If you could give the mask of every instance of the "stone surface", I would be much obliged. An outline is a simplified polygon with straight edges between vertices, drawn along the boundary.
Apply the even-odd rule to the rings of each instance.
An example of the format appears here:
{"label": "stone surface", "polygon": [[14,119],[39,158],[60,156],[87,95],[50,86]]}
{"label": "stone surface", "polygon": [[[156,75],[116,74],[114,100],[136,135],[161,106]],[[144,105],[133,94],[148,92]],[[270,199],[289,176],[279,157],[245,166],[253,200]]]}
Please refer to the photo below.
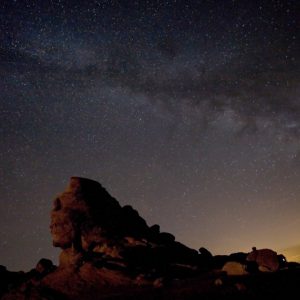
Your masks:
{"label": "stone surface", "polygon": [[[172,234],[160,231],[159,225],[148,226],[146,222],[135,209],[128,205],[122,207],[98,182],[88,179],[76,177],[72,177],[68,186],[64,192],[54,199],[50,227],[54,246],[61,248],[58,267],[54,266],[50,260],[42,259],[37,263],[36,267],[29,272],[8,272],[5,267],[0,266],[0,298],[6,300],[30,299],[39,300],[53,299],[57,300],[120,299],[135,299],[134,293],[143,293],[141,299],[172,299],[178,295],[180,299],[188,299],[186,295],[186,286],[191,283],[191,299],[195,299],[193,289],[199,289],[199,295],[207,296],[205,291],[210,287],[213,295],[216,290],[224,290],[225,295],[238,292],[245,293],[249,288],[241,281],[260,273],[258,271],[271,271],[275,274],[264,274],[275,276],[280,264],[284,257],[280,259],[276,252],[269,249],[254,250],[250,253],[234,253],[230,255],[220,255],[214,256],[202,246],[198,252],[178,242]],[[252,276],[239,276],[239,282],[233,282],[236,275],[248,275],[247,270]],[[193,287],[193,280],[197,275],[198,280]],[[161,290],[165,291],[168,296],[164,298]],[[168,289],[171,282],[174,289]],[[153,294],[148,298],[148,290]]]}
{"label": "stone surface", "polygon": [[252,262],[256,262],[258,266],[258,269],[262,272],[274,272],[278,270],[279,268],[279,260],[278,256],[276,252],[270,249],[259,249],[253,248],[253,251],[249,253],[247,257],[247,261]]}
{"label": "stone surface", "polygon": [[233,276],[246,275],[250,274],[246,271],[246,266],[238,262],[232,261],[226,262],[222,269],[222,271],[226,272],[227,274],[228,275]]}
{"label": "stone surface", "polygon": [[152,269],[156,267],[163,261],[166,263],[178,262],[187,263],[197,262],[197,252],[175,241],[175,237],[169,233],[160,233],[160,229],[158,225],[149,227],[144,219],[129,205],[122,207],[98,182],[88,179],[76,177],[72,177],[66,190],[54,200],[53,207],[51,214],[51,223],[50,227],[54,246],[63,248],[63,250],[60,256],[60,266],[75,265],[81,265],[84,260],[92,259],[96,257],[120,259],[134,268]]}

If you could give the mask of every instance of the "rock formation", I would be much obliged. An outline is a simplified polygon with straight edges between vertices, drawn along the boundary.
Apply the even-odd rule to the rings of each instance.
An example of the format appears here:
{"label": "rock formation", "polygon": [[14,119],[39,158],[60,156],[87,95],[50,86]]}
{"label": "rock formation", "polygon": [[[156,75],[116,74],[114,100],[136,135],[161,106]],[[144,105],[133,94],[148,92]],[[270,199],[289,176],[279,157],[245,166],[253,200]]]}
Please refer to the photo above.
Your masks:
{"label": "rock formation", "polygon": [[59,265],[57,269],[42,280],[44,286],[64,294],[72,292],[72,299],[80,298],[82,290],[74,287],[74,282],[77,287],[84,285],[85,291],[90,290],[89,294],[94,294],[98,289],[102,290],[106,288],[113,287],[148,285],[161,286],[160,277],[177,276],[195,273],[198,257],[197,251],[191,249],[176,241],[174,236],[169,233],[160,232],[160,228],[157,224],[149,227],[143,218],[132,207],[127,205],[122,207],[98,182],[88,179],[76,177],[72,177],[66,190],[55,199],[53,205],[50,228],[54,246],[62,249],[59,259]]}
{"label": "rock formation", "polygon": [[230,262],[226,262],[222,269],[222,271],[226,272],[227,275],[236,276],[243,275],[247,275],[249,274],[246,269],[246,265],[244,265],[238,262],[234,261],[228,261]]}
{"label": "rock formation", "polygon": [[[276,271],[279,266],[278,255],[273,251],[268,249],[258,250],[254,249],[250,254],[242,253],[237,253],[227,256],[214,256],[202,246],[198,252],[178,242],[172,234],[160,231],[159,225],[148,226],[144,219],[130,206],[121,206],[98,182],[88,179],[76,177],[72,177],[66,190],[54,199],[50,227],[53,245],[62,249],[59,258],[59,264],[56,268],[49,259],[41,259],[33,270],[27,273],[21,272],[10,272],[0,265],[0,298],[4,293],[3,300],[34,299],[32,300],[61,299],[83,300],[94,299],[109,299],[105,296],[119,292],[118,299],[124,299],[123,295],[136,291],[142,287],[151,288],[152,293],[155,288],[160,288],[173,279],[183,279],[205,273],[210,275],[212,270],[221,270],[228,275],[244,275],[257,272],[257,265],[261,271]],[[223,278],[217,286],[225,286]],[[157,295],[150,299],[157,299]]]}
{"label": "rock formation", "polygon": [[256,262],[256,263],[260,272],[274,272],[278,270],[280,265],[279,257],[278,256],[276,252],[270,249],[259,249],[259,250],[254,247],[253,247],[251,252],[249,253],[247,257],[247,261],[252,262]]}
{"label": "rock formation", "polygon": [[63,250],[60,256],[60,266],[67,265],[77,265],[88,259],[103,258],[121,261],[125,264],[136,264],[136,267],[147,267],[151,268],[155,267],[156,260],[160,264],[161,260],[168,261],[168,263],[196,263],[197,259],[197,252],[175,241],[175,237],[168,233],[161,233],[158,224],[150,227],[146,224],[145,220],[132,207],[127,205],[122,207],[98,182],[84,178],[72,177],[69,185],[66,190],[54,200],[54,205],[51,215],[51,223],[50,227],[54,246],[63,248]]}

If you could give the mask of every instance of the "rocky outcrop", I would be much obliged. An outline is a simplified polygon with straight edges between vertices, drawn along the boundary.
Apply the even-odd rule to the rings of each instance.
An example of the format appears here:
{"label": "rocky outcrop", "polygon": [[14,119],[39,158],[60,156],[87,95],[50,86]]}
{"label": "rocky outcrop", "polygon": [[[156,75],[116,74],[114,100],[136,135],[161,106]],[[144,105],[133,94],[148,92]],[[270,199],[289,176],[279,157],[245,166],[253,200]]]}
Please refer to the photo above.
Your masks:
{"label": "rocky outcrop", "polygon": [[[51,223],[50,227],[54,246],[63,248],[63,250],[60,256],[60,266],[73,265],[79,265],[89,260],[96,260],[102,258],[116,260],[120,260],[125,264],[141,264],[145,268],[147,264],[152,269],[155,265],[163,260],[169,263],[196,263],[197,259],[197,251],[191,249],[175,241],[175,237],[168,233],[161,233],[158,225],[149,227],[144,219],[131,206],[127,205],[122,207],[98,182],[88,179],[76,177],[72,177],[69,185],[65,191],[55,199],[53,209],[51,213]],[[134,255],[134,263],[132,260]]]}
{"label": "rocky outcrop", "polygon": [[121,206],[98,182],[88,179],[76,177],[72,177],[69,184],[64,192],[54,199],[50,227],[53,245],[62,249],[60,254],[58,267],[53,266],[51,261],[44,259],[40,260],[35,269],[17,276],[15,288],[5,295],[4,299],[23,299],[24,294],[28,299],[93,299],[110,291],[119,291],[138,288],[142,286],[161,287],[167,278],[190,276],[196,272],[198,260],[198,254],[196,250],[191,249],[176,241],[172,234],[160,231],[159,225],[148,226],[145,220],[129,205]]}
{"label": "rocky outcrop", "polygon": [[98,182],[88,179],[76,177],[72,177],[68,186],[64,192],[54,199],[50,227],[53,245],[61,248],[58,267],[54,266],[50,260],[41,259],[33,270],[27,273],[21,272],[10,272],[0,265],[0,295],[5,294],[2,299],[6,300],[31,299],[37,300],[52,299],[70,299],[75,300],[104,299],[117,292],[120,300],[124,295],[145,287],[143,294],[149,288],[153,289],[162,287],[173,279],[184,279],[201,274],[211,274],[220,272],[229,275],[244,275],[257,272],[257,265],[261,271],[276,271],[279,266],[279,256],[274,251],[267,249],[258,250],[254,249],[250,254],[244,253],[236,253],[225,256],[214,256],[202,246],[198,252],[178,242],[172,234],[160,231],[159,225],[148,226],[146,222],[135,209],[128,205],[122,206]]}
{"label": "rocky outcrop", "polygon": [[[36,300],[48,299],[53,296],[54,298],[49,299],[62,299],[56,291],[52,291],[46,290],[41,287],[41,283],[43,279],[48,275],[56,270],[56,268],[53,264],[51,260],[43,258],[38,261],[38,262],[35,268],[34,268],[28,272],[11,272],[0,266],[0,296],[1,300],[22,300],[27,299]],[[2,293],[4,295],[1,297]]]}
{"label": "rocky outcrop", "polygon": [[278,270],[280,265],[280,262],[279,257],[276,252],[270,249],[259,249],[259,250],[254,247],[253,246],[252,252],[249,253],[247,257],[247,261],[250,262],[254,262],[257,264],[259,271],[264,272],[274,272]]}
{"label": "rocky outcrop", "polygon": [[[145,220],[130,205],[122,206],[98,182],[88,179],[76,177],[72,177],[66,190],[54,199],[50,227],[54,247],[60,247],[62,251],[59,257],[59,265],[57,269],[42,280],[42,285],[60,292],[64,294],[68,293],[70,285],[83,286],[85,290],[103,289],[115,286],[121,287],[125,286],[158,285],[159,278],[195,272],[199,257],[197,252],[176,241],[174,235],[160,231],[159,225],[148,226]],[[81,297],[81,292],[74,288],[72,298]]]}

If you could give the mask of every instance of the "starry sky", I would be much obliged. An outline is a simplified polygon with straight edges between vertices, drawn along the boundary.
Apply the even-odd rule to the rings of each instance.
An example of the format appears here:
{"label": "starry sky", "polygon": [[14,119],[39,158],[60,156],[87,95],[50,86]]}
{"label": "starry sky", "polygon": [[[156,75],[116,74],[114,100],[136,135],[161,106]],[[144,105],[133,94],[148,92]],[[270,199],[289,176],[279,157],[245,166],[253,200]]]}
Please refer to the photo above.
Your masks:
{"label": "starry sky", "polygon": [[247,252],[254,246],[279,250],[300,244],[300,117],[298,43],[296,1],[267,0],[131,1],[46,1],[15,1],[0,2],[0,229],[0,263],[12,270],[30,270],[42,256],[57,262],[58,249],[53,249],[49,230],[50,212],[54,197],[64,190],[71,176],[87,177],[99,181],[122,205],[129,204],[137,209],[149,225],[160,224],[161,230],[173,233],[178,240],[195,249],[205,247],[215,254],[227,254],[239,251]]}

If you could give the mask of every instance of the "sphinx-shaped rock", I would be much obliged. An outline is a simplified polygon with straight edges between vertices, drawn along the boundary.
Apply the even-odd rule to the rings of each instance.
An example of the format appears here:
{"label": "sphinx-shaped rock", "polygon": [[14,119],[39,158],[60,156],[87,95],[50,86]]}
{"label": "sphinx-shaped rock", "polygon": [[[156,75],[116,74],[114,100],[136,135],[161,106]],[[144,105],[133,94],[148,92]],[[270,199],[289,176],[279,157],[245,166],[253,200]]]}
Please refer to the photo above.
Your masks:
{"label": "sphinx-shaped rock", "polygon": [[122,207],[98,182],[88,179],[76,177],[72,177],[66,190],[54,200],[54,204],[51,214],[51,232],[54,246],[63,248],[60,258],[60,267],[66,267],[79,268],[87,262],[100,266],[108,265],[113,268],[123,268],[133,273],[138,272],[145,272],[156,270],[157,272],[166,271],[173,264],[196,264],[198,256],[197,252],[175,241],[175,237],[168,233],[161,233],[158,225],[149,227],[143,218],[132,207],[127,205]]}
{"label": "sphinx-shaped rock", "polygon": [[145,285],[159,287],[162,282],[161,277],[172,277],[194,272],[198,257],[197,251],[191,249],[176,241],[174,236],[168,233],[161,233],[158,225],[149,227],[143,218],[132,207],[127,205],[122,207],[98,182],[88,179],[76,177],[72,177],[66,190],[55,199],[51,215],[51,233],[54,246],[62,248],[57,269],[42,279],[40,287],[48,291],[55,291],[62,295],[66,295],[71,299],[89,299],[87,295],[98,295],[110,289],[134,288]]}

